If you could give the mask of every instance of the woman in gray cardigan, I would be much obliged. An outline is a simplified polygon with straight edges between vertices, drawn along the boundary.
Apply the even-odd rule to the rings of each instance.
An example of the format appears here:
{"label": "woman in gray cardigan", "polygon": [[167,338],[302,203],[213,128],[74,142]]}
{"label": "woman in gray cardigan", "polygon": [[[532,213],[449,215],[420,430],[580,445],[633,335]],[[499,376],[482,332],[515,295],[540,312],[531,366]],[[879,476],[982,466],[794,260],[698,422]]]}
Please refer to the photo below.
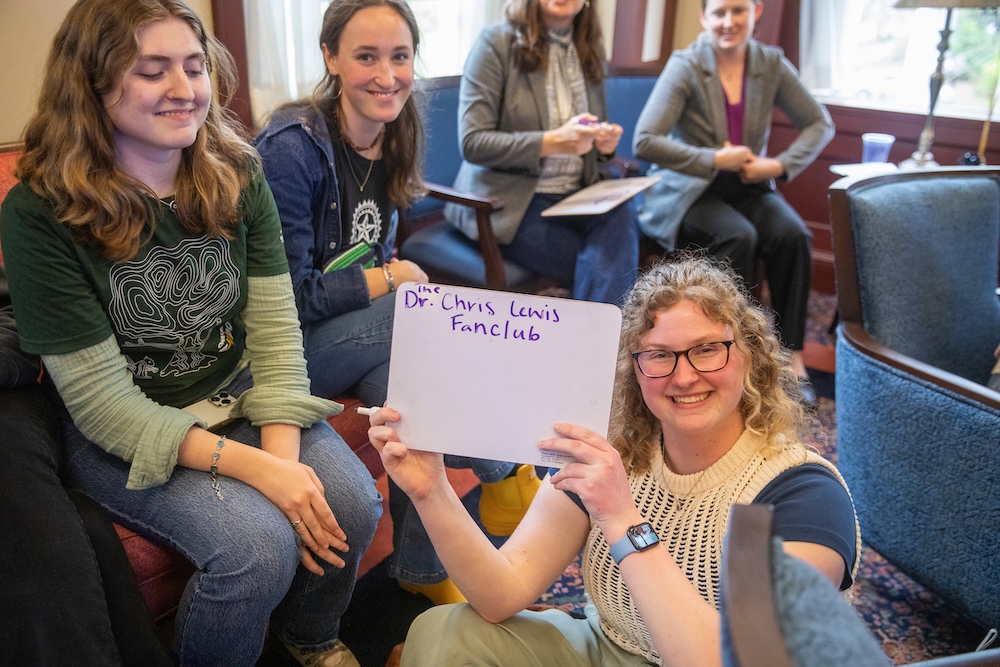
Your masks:
{"label": "woman in gray cardigan", "polygon": [[[770,296],[782,342],[793,351],[792,360],[806,403],[816,401],[802,358],[811,271],[811,235],[802,219],[774,188],[774,178],[790,180],[811,163],[835,133],[829,114],[809,93],[779,49],[760,44],[750,37],[764,7],[758,0],[702,0],[701,21],[704,31],[689,48],[672,54],[638,120],[634,140],[635,156],[655,164],[649,173],[662,179],[647,192],[639,227],[667,250],[689,246],[702,247],[717,258],[729,260],[748,286],[753,286],[756,257],[764,258]],[[774,157],[766,157],[773,107],[779,107],[800,131],[790,147]]]}
{"label": "woman in gray cardigan", "polygon": [[[508,0],[505,10],[507,22],[484,29],[468,57],[460,86],[459,123],[460,142],[464,160],[454,183],[457,189],[502,198],[505,208],[493,214],[492,221],[504,258],[572,287],[574,298],[618,304],[634,282],[638,261],[638,231],[634,207],[627,202],[600,216],[541,217],[542,211],[598,179],[598,162],[613,156],[623,131],[620,125],[607,123],[603,43],[592,0]],[[449,205],[444,215],[470,238],[477,239],[475,214],[469,208]]]}

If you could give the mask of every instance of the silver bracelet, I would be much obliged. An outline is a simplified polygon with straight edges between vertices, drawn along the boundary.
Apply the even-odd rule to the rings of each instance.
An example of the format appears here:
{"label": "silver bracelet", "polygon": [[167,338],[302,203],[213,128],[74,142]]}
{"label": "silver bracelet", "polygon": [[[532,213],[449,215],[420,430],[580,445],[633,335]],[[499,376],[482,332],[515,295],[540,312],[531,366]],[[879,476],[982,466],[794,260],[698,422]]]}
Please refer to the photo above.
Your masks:
{"label": "silver bracelet", "polygon": [[221,450],[225,444],[225,436],[221,436],[216,445],[216,448],[212,456],[212,463],[210,468],[212,488],[214,489],[215,493],[219,500],[223,500],[223,494],[222,494],[218,479],[218,469],[217,464],[220,457]]}
{"label": "silver bracelet", "polygon": [[382,265],[383,273],[387,284],[388,290],[390,293],[395,291],[395,285],[394,278],[388,264],[387,263]]}

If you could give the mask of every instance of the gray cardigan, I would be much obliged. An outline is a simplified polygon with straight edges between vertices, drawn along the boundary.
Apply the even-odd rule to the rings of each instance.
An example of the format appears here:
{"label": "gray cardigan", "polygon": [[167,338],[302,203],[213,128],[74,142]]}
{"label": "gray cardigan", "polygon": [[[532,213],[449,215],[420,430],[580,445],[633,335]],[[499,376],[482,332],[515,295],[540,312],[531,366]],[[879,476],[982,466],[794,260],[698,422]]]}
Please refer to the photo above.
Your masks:
{"label": "gray cardigan", "polygon": [[715,152],[726,140],[747,146],[757,155],[766,155],[773,108],[780,108],[799,130],[798,136],[786,150],[774,157],[782,163],[786,179],[791,180],[813,161],[834,135],[834,128],[827,110],[812,97],[780,49],[750,40],[747,52],[745,95],[744,137],[729,139],[725,101],[710,40],[703,32],[688,48],[672,53],[637,121],[633,145],[635,156],[654,164],[648,173],[661,179],[648,190],[639,218],[641,230],[667,249],[674,249],[681,220],[689,208],[707,188],[718,172],[711,166]]}
{"label": "gray cardigan", "polygon": [[[458,190],[501,198],[505,207],[492,215],[491,222],[500,243],[509,244],[513,239],[536,188],[541,169],[540,156],[543,134],[549,128],[548,107],[546,100],[546,72],[544,68],[528,73],[521,71],[514,62],[512,49],[516,34],[509,24],[503,23],[484,29],[469,54],[460,84],[459,113],[459,137],[463,158],[454,186]],[[469,207],[447,205],[445,217],[471,239],[478,239],[475,212]],[[604,83],[595,85],[585,80],[589,111],[604,121],[607,117]],[[584,156],[583,182],[589,184],[598,180],[597,151],[592,150]]]}

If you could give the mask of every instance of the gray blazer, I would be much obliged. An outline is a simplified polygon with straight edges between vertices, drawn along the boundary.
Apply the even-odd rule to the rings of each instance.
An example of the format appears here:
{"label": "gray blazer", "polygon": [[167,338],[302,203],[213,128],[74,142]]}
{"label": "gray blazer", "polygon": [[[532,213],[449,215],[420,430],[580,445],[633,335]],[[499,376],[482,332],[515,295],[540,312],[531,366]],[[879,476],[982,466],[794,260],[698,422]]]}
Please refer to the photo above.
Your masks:
{"label": "gray blazer", "polygon": [[[458,113],[459,137],[463,160],[454,183],[456,189],[481,195],[496,196],[504,202],[504,209],[493,214],[491,222],[500,243],[509,244],[513,239],[536,188],[541,169],[540,154],[543,134],[549,127],[544,68],[526,74],[514,64],[512,48],[516,33],[505,22],[484,29],[469,54],[461,81]],[[472,208],[448,204],[445,209],[445,217],[471,239],[478,239],[475,215]],[[604,120],[607,116],[604,85],[585,82],[590,113]],[[589,184],[598,180],[597,151],[592,150],[584,156],[583,182]]]}
{"label": "gray blazer", "polygon": [[653,164],[649,173],[661,179],[647,191],[639,219],[641,230],[669,250],[674,249],[681,220],[690,207],[707,188],[718,172],[712,166],[714,153],[726,140],[747,146],[757,155],[766,155],[773,108],[780,108],[799,130],[799,135],[785,151],[775,157],[783,166],[785,176],[789,181],[810,164],[834,136],[834,128],[827,110],[815,100],[801,82],[794,68],[779,49],[751,40],[748,45],[746,71],[744,133],[742,138],[729,138],[724,96],[718,74],[714,52],[708,34],[702,33],[688,48],[672,53],[638,119],[633,142],[634,155]]}

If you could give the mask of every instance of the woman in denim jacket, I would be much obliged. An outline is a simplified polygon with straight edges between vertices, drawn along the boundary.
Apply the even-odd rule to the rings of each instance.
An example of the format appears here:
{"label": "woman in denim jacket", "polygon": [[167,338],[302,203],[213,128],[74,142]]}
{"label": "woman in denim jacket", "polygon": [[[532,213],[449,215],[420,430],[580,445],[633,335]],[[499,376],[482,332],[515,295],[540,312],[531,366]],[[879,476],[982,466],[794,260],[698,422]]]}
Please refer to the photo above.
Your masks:
{"label": "woman in denim jacket", "polygon": [[[290,103],[276,110],[255,142],[279,210],[313,393],[331,397],[348,390],[370,406],[385,404],[396,286],[408,281],[427,282],[427,275],[413,262],[392,258],[400,207],[406,207],[420,195],[424,130],[413,95],[414,60],[419,42],[418,28],[408,6],[401,0],[340,0],[331,4],[324,17],[319,40],[328,72],[310,99]],[[405,590],[426,594],[435,603],[465,600],[446,574],[409,499],[390,481],[390,510],[395,526],[389,572]],[[507,507],[486,502],[486,512],[517,524],[539,484],[531,466],[516,467],[514,463],[449,457],[450,466],[472,468],[483,482],[485,499],[517,499]]]}

